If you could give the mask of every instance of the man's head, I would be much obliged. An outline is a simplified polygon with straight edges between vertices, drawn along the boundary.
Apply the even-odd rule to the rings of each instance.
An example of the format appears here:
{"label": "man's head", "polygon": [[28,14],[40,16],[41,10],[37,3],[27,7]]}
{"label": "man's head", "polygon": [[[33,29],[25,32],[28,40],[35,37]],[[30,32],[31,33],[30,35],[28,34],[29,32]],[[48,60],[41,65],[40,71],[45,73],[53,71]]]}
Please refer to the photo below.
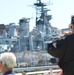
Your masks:
{"label": "man's head", "polygon": [[16,57],[13,53],[9,52],[4,52],[6,53],[2,53],[0,57],[0,69],[4,69],[9,70],[13,69],[16,65]]}

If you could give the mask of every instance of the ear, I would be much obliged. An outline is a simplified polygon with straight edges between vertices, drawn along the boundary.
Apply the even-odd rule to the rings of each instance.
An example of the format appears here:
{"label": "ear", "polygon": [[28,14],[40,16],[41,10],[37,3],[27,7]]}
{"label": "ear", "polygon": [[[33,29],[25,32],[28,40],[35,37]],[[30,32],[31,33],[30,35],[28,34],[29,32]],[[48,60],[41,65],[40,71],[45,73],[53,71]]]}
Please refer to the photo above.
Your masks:
{"label": "ear", "polygon": [[69,27],[72,29],[72,26]]}
{"label": "ear", "polygon": [[2,62],[0,60],[0,67],[2,67]]}

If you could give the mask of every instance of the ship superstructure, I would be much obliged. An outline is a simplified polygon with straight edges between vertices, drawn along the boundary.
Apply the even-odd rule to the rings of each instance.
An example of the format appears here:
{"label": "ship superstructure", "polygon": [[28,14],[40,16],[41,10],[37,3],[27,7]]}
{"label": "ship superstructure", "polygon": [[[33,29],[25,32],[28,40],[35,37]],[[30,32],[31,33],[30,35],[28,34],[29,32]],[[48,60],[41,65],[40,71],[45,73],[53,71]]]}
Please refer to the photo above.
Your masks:
{"label": "ship superstructure", "polygon": [[[21,18],[19,21],[19,25],[14,24],[16,23],[11,23],[7,25],[0,24],[4,27],[3,30],[1,26],[0,30],[1,28],[2,30],[0,32],[1,33],[0,36],[0,44],[3,45],[7,45],[6,49],[4,50],[2,46],[1,45],[1,49],[2,47],[1,52],[3,49],[3,53],[5,51],[11,51],[15,53],[17,58],[17,62],[20,66],[21,65],[23,61],[26,65],[24,66],[36,66],[45,65],[49,65],[49,62],[50,58],[55,58],[53,57],[47,53],[46,48],[46,43],[48,43],[54,39],[52,38],[56,38],[54,37],[58,38],[59,34],[59,29],[54,27],[53,28],[50,22],[48,22],[52,19],[52,15],[49,14],[48,16],[47,12],[51,10],[49,9],[48,9],[44,6],[46,6],[45,4],[40,1],[42,0],[37,0],[37,2],[33,4],[36,6],[36,28],[35,26],[31,32],[30,33],[29,26],[30,18]],[[55,62],[54,59],[53,62]]]}

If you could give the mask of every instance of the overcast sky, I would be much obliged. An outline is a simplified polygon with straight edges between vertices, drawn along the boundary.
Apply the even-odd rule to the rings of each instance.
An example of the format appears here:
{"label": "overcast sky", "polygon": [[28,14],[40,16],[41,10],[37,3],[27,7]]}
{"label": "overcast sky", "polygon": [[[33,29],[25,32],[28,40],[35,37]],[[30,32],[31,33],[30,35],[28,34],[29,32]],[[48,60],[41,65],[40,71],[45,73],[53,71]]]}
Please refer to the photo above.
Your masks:
{"label": "overcast sky", "polygon": [[[8,24],[13,22],[17,24],[22,17],[27,17],[30,18],[28,17],[32,18],[30,22],[30,29],[32,29],[35,25],[35,8],[31,5],[35,2],[37,1],[35,0],[0,0],[0,24],[5,23],[3,24]],[[70,22],[70,18],[72,14],[73,16],[74,12],[74,0],[51,0],[50,1],[52,5],[49,5],[48,8],[52,10],[51,11],[50,13],[52,16],[53,17],[51,21],[50,21],[52,26],[56,27],[60,29],[68,27],[68,26]],[[41,0],[46,3],[50,0],[48,0]]]}

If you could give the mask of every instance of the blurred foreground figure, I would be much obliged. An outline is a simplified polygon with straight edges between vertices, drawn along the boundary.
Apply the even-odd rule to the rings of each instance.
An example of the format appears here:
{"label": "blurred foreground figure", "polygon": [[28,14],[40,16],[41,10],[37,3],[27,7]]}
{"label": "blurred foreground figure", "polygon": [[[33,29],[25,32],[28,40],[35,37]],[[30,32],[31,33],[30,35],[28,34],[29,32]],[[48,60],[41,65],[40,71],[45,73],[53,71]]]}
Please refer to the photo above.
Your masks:
{"label": "blurred foreground figure", "polygon": [[3,75],[15,75],[13,71],[13,69],[16,65],[16,58],[14,54],[10,52],[4,52],[6,53],[2,53],[0,57],[0,73],[1,71]]}
{"label": "blurred foreground figure", "polygon": [[61,39],[60,39],[48,44],[47,47],[47,49],[48,53],[55,57],[59,58],[59,63],[58,64],[62,70],[63,71],[63,75],[74,75],[74,16],[72,16],[71,19],[71,23],[72,33],[68,35]]}

